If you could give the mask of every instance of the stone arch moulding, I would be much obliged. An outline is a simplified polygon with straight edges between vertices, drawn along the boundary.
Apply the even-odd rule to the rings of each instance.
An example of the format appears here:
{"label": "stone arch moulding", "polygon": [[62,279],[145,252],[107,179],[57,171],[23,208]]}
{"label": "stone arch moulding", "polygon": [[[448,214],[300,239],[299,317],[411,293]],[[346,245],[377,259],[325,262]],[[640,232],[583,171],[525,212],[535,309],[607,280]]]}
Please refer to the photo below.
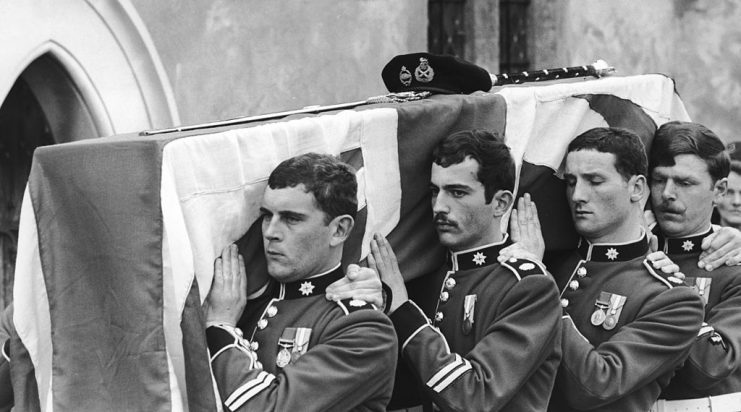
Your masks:
{"label": "stone arch moulding", "polygon": [[7,46],[0,49],[0,102],[4,100],[13,84],[27,67],[42,55],[50,55],[62,65],[79,91],[94,118],[95,125],[101,136],[131,132],[153,128],[170,127],[179,123],[179,117],[171,85],[147,29],[129,0],[25,0],[21,2],[0,2],[0,38]]}

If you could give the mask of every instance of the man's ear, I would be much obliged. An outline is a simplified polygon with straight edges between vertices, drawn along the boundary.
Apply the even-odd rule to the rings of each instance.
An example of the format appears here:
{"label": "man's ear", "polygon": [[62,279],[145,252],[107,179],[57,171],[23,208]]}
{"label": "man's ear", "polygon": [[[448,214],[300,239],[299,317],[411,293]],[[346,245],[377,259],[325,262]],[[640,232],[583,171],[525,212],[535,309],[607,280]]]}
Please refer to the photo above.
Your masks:
{"label": "man's ear", "polygon": [[727,178],[723,178],[716,181],[713,188],[714,195],[713,198],[713,203],[718,204],[726,193],[727,189]]}
{"label": "man's ear", "polygon": [[504,215],[510,208],[513,202],[514,197],[511,191],[507,190],[498,190],[494,195],[492,201],[494,205],[494,217],[500,217]]}
{"label": "man's ear", "polygon": [[354,224],[354,219],[349,215],[340,215],[331,220],[329,225],[331,230],[332,236],[330,240],[330,246],[334,247],[340,245],[346,241],[352,231]]}
{"label": "man's ear", "polygon": [[644,200],[648,198],[649,190],[647,180],[644,175],[635,175],[630,178],[628,182],[628,186],[630,191],[630,200],[635,203],[639,203],[643,206],[645,204]]}

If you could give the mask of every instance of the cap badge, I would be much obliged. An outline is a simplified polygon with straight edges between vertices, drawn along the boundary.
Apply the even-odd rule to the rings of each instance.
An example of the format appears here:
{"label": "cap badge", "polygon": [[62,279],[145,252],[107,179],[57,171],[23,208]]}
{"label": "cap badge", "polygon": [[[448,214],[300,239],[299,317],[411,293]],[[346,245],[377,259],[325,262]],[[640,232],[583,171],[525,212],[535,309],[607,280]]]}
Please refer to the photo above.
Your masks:
{"label": "cap badge", "polygon": [[405,86],[409,86],[411,83],[412,79],[412,75],[410,71],[404,66],[402,66],[399,75],[399,79],[401,83]]}
{"label": "cap badge", "polygon": [[433,68],[430,66],[427,58],[421,57],[419,66],[415,70],[415,79],[422,83],[428,83],[433,80],[435,74]]}

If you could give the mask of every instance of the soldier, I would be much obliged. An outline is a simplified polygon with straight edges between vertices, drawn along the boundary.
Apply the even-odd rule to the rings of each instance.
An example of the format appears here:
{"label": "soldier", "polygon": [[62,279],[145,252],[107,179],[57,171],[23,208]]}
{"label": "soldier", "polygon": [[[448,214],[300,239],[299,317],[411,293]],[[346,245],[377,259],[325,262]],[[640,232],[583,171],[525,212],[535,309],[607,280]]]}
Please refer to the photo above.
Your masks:
{"label": "soldier", "polygon": [[[559,261],[548,264],[560,287],[564,313],[562,343],[563,356],[549,407],[549,411],[593,410],[606,411],[647,411],[658,398],[663,387],[667,385],[674,371],[685,359],[702,323],[703,307],[700,297],[678,277],[657,271],[646,257],[649,250],[647,236],[643,227],[642,204],[648,194],[647,161],[643,145],[637,136],[626,130],[611,128],[594,128],[577,137],[568,145],[564,174],[567,196],[575,226],[582,238],[577,250]],[[516,231],[523,237],[532,236],[534,222],[512,222],[520,226]]]}
{"label": "soldier", "polygon": [[390,245],[382,236],[376,235],[371,244],[370,267],[375,268],[392,290],[391,315],[401,346],[401,356],[421,382],[423,399],[427,410],[460,411],[543,411],[546,407],[559,361],[560,313],[557,286],[538,260],[514,259],[501,264],[496,261],[499,250],[509,244],[507,234],[500,231],[500,221],[512,204],[516,169],[509,149],[500,138],[486,131],[459,131],[443,139],[434,151],[430,185],[435,226],[441,243],[450,250],[449,260],[439,270],[406,287]]}
{"label": "soldier", "polygon": [[[246,305],[246,279],[243,261],[234,245],[228,247],[215,264],[214,282],[207,299],[207,338],[214,377],[224,404],[228,410],[331,411],[363,410],[383,411],[390,397],[396,360],[397,342],[391,322],[384,314],[362,300],[352,299],[331,302],[324,299],[326,286],[344,277],[340,262],[344,243],[353,227],[357,206],[355,177],[348,166],[328,155],[306,154],[282,162],[270,175],[261,206],[263,243],[271,280],[263,297]],[[358,266],[350,265],[348,272],[359,271]]]}
{"label": "soldier", "polygon": [[664,390],[656,406],[657,411],[739,411],[741,407],[741,270],[738,266],[722,266],[709,272],[699,269],[695,263],[701,251],[700,246],[705,238],[714,232],[711,222],[713,203],[721,200],[726,188],[726,177],[729,172],[729,158],[721,141],[713,132],[698,123],[672,122],[661,125],[654,137],[649,164],[652,208],[657,221],[654,231],[659,240],[659,245],[687,276],[686,283],[694,287],[705,303],[704,322],[690,351],[689,358]]}
{"label": "soldier", "polygon": [[732,160],[730,170],[728,177],[726,194],[717,202],[717,212],[719,216],[719,224],[723,226],[729,226],[737,229],[741,229],[741,161],[736,160]]}

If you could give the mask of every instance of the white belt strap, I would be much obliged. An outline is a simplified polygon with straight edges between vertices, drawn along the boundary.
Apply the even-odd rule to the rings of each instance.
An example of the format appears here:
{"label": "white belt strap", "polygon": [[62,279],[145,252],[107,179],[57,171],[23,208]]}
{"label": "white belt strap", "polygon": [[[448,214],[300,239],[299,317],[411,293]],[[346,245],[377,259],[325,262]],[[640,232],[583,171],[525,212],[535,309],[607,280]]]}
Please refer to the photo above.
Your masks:
{"label": "white belt strap", "polygon": [[702,398],[679,400],[666,400],[660,399],[652,406],[649,412],[699,412],[703,411],[712,412],[737,412],[741,411],[741,391],[733,393]]}

